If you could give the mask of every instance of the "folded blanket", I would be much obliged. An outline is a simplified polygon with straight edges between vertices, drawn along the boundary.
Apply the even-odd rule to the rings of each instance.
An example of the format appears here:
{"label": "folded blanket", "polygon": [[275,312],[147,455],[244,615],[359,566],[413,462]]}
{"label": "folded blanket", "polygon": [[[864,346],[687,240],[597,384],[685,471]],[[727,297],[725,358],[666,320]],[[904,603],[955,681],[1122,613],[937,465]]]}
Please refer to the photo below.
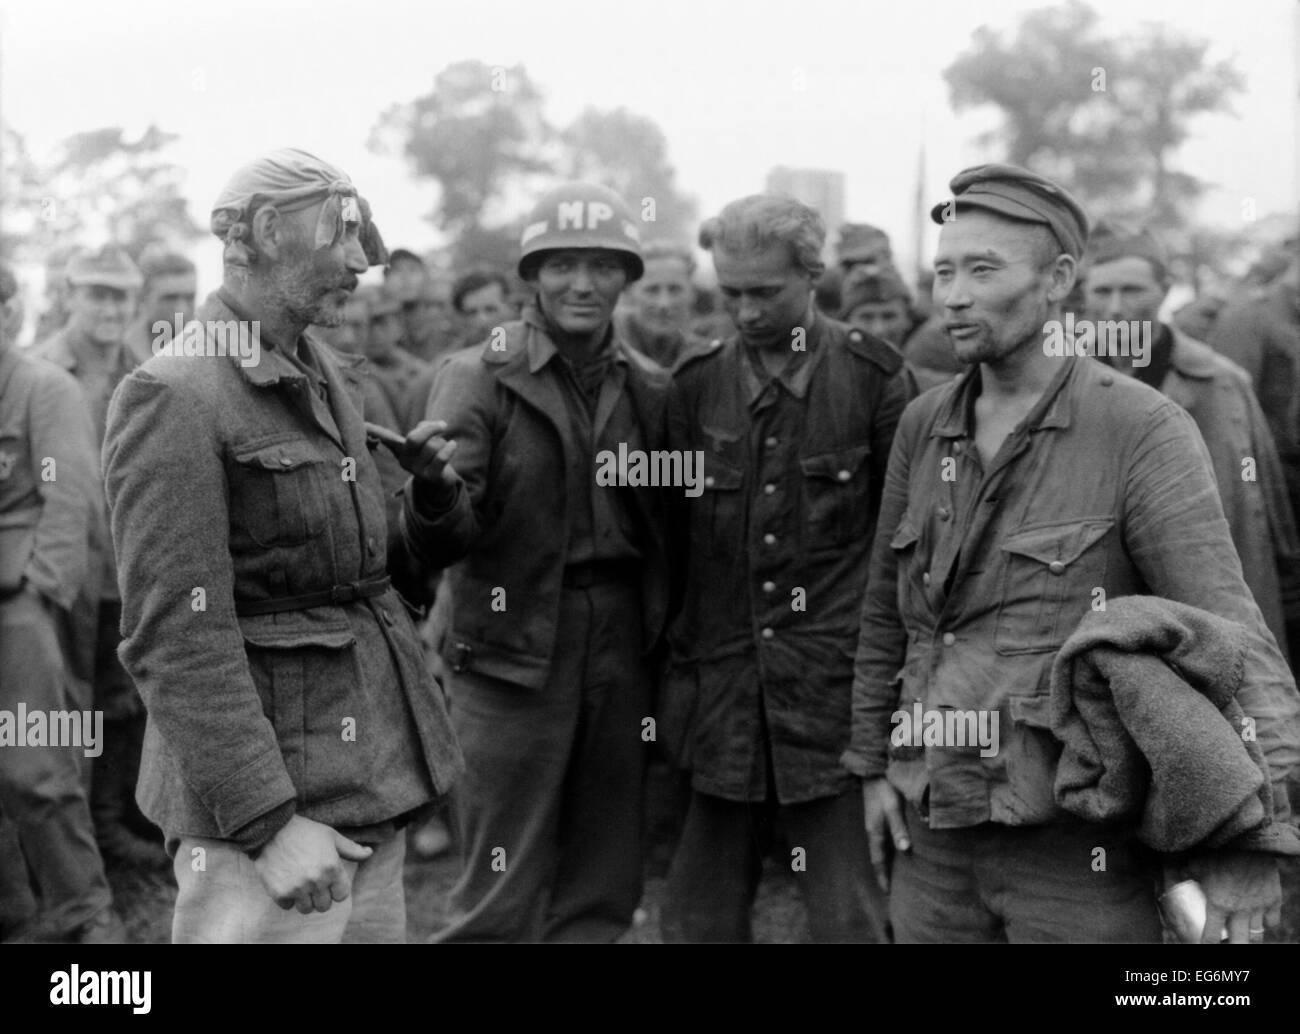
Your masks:
{"label": "folded blanket", "polygon": [[1105,611],[1088,613],[1061,649],[1052,668],[1050,707],[1052,731],[1063,745],[1054,788],[1057,802],[1072,813],[1093,821],[1138,820],[1138,839],[1159,852],[1225,847],[1291,855],[1300,854],[1300,837],[1292,826],[1274,822],[1272,794],[1265,762],[1254,737],[1242,735],[1251,726],[1236,699],[1242,680],[1249,637],[1245,627],[1190,606],[1155,597],[1131,596],[1109,600]]}

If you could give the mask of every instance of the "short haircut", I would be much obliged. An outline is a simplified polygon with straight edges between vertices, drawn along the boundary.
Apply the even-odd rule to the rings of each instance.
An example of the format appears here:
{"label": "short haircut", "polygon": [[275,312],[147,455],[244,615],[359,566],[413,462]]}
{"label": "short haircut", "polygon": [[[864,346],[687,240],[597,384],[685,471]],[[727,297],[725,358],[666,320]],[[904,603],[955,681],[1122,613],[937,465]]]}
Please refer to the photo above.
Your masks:
{"label": "short haircut", "polygon": [[18,293],[18,284],[16,278],[8,265],[0,262],[0,304],[5,304]]}
{"label": "short haircut", "polygon": [[1087,254],[1090,268],[1127,257],[1133,257],[1147,260],[1156,282],[1166,287],[1170,281],[1167,255],[1162,245],[1151,231],[1144,227],[1136,228],[1114,222],[1102,222],[1095,229],[1089,242]]}
{"label": "short haircut", "polygon": [[669,241],[658,240],[647,242],[642,249],[642,257],[644,264],[654,260],[671,259],[679,260],[684,264],[688,278],[692,277],[696,270],[696,263],[694,255],[689,247]]}
{"label": "short haircut", "polygon": [[716,216],[705,221],[699,232],[699,245],[712,252],[716,248],[732,253],[744,253],[763,250],[775,244],[787,245],[794,261],[814,279],[820,276],[826,267],[821,256],[826,234],[824,222],[816,210],[788,196],[762,194],[749,196],[730,203]]}
{"label": "short haircut", "polygon": [[452,306],[458,312],[463,312],[462,303],[468,295],[495,284],[500,286],[503,298],[509,300],[510,284],[506,275],[499,270],[486,268],[472,270],[461,276],[455,281],[452,292]]}
{"label": "short haircut", "polygon": [[392,267],[400,262],[410,262],[416,264],[422,269],[426,269],[426,264],[422,258],[410,250],[399,248],[390,252],[388,258],[388,264],[385,270],[385,277],[387,277]]}
{"label": "short haircut", "polygon": [[[1048,225],[1034,223],[1023,223],[1032,230],[1031,249],[1031,260],[1035,268],[1041,273],[1054,263],[1057,257],[1066,252],[1055,234]],[[1011,220],[1015,222],[1022,222],[1017,220]]]}

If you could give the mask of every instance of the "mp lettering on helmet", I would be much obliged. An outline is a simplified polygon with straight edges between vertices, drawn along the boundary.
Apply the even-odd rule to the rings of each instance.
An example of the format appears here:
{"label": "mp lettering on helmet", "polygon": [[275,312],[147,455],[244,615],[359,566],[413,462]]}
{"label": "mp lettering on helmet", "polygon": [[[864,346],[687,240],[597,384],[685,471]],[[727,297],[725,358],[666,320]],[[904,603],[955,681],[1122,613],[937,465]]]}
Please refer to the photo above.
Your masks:
{"label": "mp lettering on helmet", "polygon": [[570,201],[557,204],[556,229],[581,229],[585,228],[589,230],[596,229],[603,222],[613,218],[615,213],[611,206],[601,201]]}

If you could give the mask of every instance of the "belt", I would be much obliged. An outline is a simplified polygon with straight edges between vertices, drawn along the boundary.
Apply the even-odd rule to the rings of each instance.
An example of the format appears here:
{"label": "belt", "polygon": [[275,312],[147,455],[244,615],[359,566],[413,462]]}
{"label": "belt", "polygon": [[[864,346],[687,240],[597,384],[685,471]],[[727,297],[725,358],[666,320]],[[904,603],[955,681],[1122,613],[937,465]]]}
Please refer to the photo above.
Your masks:
{"label": "belt", "polygon": [[570,589],[581,589],[603,583],[632,581],[639,578],[642,570],[642,561],[634,558],[595,560],[566,566],[563,575],[563,587]]}
{"label": "belt", "polygon": [[381,595],[391,587],[391,579],[385,575],[380,577],[336,585],[329,589],[297,596],[251,601],[236,601],[235,607],[237,616],[252,616],[331,605],[341,605]]}

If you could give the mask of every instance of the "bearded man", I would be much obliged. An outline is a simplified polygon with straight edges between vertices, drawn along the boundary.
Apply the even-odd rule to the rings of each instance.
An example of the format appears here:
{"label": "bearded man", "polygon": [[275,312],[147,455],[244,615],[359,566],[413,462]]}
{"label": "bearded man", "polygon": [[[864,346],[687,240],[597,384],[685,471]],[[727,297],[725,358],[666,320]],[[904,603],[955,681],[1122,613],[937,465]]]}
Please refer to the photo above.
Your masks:
{"label": "bearded man", "polygon": [[[178,942],[405,941],[402,828],[414,812],[448,789],[462,764],[439,688],[424,668],[416,633],[385,571],[389,533],[379,472],[367,449],[361,359],[334,353],[305,328],[339,326],[359,273],[387,258],[364,201],[342,171],[303,151],[281,149],[238,170],[214,204],[210,227],[224,243],[224,282],[198,312],[203,345],[156,356],[125,380],[111,402],[103,459],[123,604],[122,658],[149,710],[137,799],[146,814],[163,828],[179,886],[172,937]],[[455,447],[424,422],[396,450],[433,508],[465,498],[447,462]],[[232,327],[258,347],[227,354]]]}

